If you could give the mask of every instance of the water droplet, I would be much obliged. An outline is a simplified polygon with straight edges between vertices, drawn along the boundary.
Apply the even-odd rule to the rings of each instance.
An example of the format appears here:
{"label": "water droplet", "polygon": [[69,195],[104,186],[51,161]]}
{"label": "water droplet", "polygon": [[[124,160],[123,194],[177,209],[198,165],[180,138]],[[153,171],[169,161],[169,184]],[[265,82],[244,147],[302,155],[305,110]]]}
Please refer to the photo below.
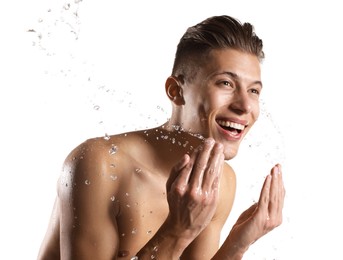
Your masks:
{"label": "water droplet", "polygon": [[112,178],[110,179],[114,181],[117,180],[118,177],[115,175],[111,175],[110,178]]}
{"label": "water droplet", "polygon": [[110,137],[106,132],[104,138],[106,140],[110,140]]}
{"label": "water droplet", "polygon": [[90,185],[90,181],[89,180],[85,180],[85,184],[88,185]]}
{"label": "water droplet", "polygon": [[66,10],[69,10],[70,8],[70,3],[66,4],[62,7]]}
{"label": "water droplet", "polygon": [[100,106],[98,105],[94,105],[93,108],[95,110],[99,110],[100,108]]}
{"label": "water droplet", "polygon": [[110,166],[111,168],[115,168],[116,167],[115,164],[111,163]]}
{"label": "water droplet", "polygon": [[137,173],[141,173],[143,171],[139,168],[138,168],[134,171]]}
{"label": "water droplet", "polygon": [[135,228],[133,228],[131,232],[132,234],[136,234],[137,233],[137,229]]}
{"label": "water droplet", "polygon": [[117,146],[113,145],[112,145],[111,149],[109,151],[110,154],[112,155],[116,153],[118,149]]}
{"label": "water droplet", "polygon": [[130,260],[138,260],[138,257],[137,256],[133,256]]}
{"label": "water droplet", "polygon": [[113,196],[110,198],[112,199],[110,200],[114,202],[115,200],[115,196]]}
{"label": "water droplet", "polygon": [[147,233],[147,234],[151,234],[152,232],[152,230],[148,230]]}
{"label": "water droplet", "polygon": [[129,196],[129,193],[125,193],[126,196]]}

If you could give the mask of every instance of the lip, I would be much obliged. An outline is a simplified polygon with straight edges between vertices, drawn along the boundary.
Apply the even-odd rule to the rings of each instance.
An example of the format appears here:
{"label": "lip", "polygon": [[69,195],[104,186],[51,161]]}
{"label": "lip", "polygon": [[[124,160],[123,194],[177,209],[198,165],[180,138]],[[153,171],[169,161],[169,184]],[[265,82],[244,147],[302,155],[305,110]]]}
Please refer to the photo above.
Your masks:
{"label": "lip", "polygon": [[[217,118],[216,120],[218,129],[220,133],[224,136],[226,140],[231,141],[237,141],[241,140],[241,139],[244,134],[246,127],[248,127],[249,123],[247,120],[244,120],[236,118]],[[218,121],[220,121],[220,120],[233,122],[234,123],[240,124],[245,126],[244,129],[240,131],[240,133],[233,134],[231,131],[226,130],[219,125]]]}
{"label": "lip", "polygon": [[216,121],[220,121],[220,120],[233,122],[236,123],[243,125],[246,127],[249,125],[249,121],[241,119],[235,118],[219,117],[221,118],[217,118]]}

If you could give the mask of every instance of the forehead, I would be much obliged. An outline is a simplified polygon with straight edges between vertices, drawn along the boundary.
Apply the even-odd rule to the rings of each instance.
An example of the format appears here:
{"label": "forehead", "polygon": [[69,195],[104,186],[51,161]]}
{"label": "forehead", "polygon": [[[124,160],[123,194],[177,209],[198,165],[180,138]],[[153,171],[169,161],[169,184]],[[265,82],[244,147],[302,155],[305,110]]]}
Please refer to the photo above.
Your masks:
{"label": "forehead", "polygon": [[252,54],[232,49],[220,49],[218,50],[212,50],[209,54],[204,65],[203,70],[207,77],[211,77],[219,73],[228,72],[238,75],[239,78],[244,79],[250,81],[254,81],[261,80],[261,73],[260,62],[258,59],[258,57]]}

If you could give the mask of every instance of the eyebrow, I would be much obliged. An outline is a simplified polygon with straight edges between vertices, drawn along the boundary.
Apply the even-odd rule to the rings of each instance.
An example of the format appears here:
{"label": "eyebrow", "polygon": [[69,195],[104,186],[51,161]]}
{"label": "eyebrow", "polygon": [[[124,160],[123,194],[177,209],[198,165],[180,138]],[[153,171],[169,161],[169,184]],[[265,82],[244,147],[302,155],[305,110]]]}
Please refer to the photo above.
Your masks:
{"label": "eyebrow", "polygon": [[[217,74],[215,75],[225,74],[235,79],[235,80],[239,80],[240,78],[240,76],[235,73],[229,71],[225,71]],[[256,85],[256,84],[261,86],[262,89],[263,86],[262,81],[258,80],[257,81],[253,81],[251,85]]]}

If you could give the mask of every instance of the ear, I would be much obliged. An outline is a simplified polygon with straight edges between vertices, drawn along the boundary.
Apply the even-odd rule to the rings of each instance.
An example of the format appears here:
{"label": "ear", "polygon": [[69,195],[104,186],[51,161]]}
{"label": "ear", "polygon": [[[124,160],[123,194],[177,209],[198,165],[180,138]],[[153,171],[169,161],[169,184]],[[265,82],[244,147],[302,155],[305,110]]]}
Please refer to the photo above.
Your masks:
{"label": "ear", "polygon": [[168,77],[166,81],[165,86],[166,93],[169,99],[175,104],[181,106],[179,105],[184,105],[183,91],[181,85],[177,77],[171,76],[169,77]]}

